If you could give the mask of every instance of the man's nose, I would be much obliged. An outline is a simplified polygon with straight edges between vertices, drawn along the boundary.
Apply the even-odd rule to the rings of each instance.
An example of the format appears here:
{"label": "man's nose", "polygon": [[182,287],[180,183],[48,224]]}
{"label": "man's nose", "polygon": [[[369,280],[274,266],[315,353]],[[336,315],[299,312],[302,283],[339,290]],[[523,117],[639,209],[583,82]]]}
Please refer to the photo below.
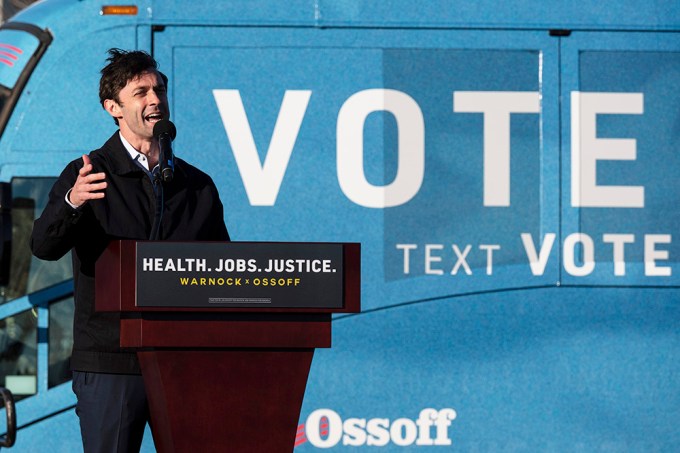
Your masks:
{"label": "man's nose", "polygon": [[148,94],[147,95],[147,100],[150,105],[155,105],[160,104],[160,96],[154,91],[156,90],[149,90]]}

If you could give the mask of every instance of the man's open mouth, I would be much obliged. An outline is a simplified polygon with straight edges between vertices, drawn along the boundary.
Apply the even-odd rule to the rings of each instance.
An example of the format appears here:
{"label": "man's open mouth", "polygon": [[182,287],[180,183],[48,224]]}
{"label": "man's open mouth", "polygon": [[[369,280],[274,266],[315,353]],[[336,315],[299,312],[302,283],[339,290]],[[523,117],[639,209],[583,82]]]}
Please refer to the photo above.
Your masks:
{"label": "man's open mouth", "polygon": [[159,112],[155,112],[147,115],[144,117],[146,121],[155,123],[163,119],[163,114]]}

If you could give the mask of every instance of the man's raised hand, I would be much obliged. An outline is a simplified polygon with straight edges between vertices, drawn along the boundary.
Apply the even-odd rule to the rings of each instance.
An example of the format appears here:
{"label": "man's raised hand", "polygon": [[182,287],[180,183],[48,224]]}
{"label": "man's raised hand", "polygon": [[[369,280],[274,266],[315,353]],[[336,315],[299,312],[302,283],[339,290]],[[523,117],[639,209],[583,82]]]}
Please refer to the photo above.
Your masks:
{"label": "man's raised hand", "polygon": [[79,174],[75,183],[69,195],[69,200],[74,206],[79,207],[89,200],[96,199],[101,199],[105,197],[103,190],[108,186],[105,180],[105,173],[92,173],[93,167],[89,158],[86,154],[82,156],[83,163],[83,167],[79,170]]}

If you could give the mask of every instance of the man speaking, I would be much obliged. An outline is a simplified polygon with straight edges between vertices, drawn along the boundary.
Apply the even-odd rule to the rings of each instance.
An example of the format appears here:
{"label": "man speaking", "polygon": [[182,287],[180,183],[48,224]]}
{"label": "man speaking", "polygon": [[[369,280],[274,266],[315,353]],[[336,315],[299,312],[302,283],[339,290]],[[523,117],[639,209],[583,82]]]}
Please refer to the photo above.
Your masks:
{"label": "man speaking", "polygon": [[[85,452],[122,452],[139,451],[149,413],[145,389],[136,353],[120,349],[119,313],[95,313],[95,263],[112,239],[192,241],[196,240],[225,241],[229,239],[223,216],[223,206],[211,177],[172,154],[168,144],[174,137],[167,98],[167,77],[158,71],[158,64],[147,52],[110,49],[108,63],[101,71],[99,94],[102,106],[113,118],[119,128],[102,147],[68,164],[51,190],[48,203],[40,218],[35,221],[31,242],[32,251],[38,258],[55,261],[72,249],[75,306],[74,327],[74,345],[72,353],[73,388],[78,400],[76,408]],[[162,157],[159,137],[164,149]]]}

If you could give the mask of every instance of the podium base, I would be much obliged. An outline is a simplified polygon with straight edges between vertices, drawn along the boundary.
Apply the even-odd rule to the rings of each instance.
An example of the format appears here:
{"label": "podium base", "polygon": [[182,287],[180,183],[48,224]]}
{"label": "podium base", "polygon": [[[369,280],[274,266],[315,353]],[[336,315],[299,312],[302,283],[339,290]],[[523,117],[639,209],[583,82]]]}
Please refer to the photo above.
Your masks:
{"label": "podium base", "polygon": [[154,350],[137,352],[146,387],[153,424],[152,430],[157,451],[161,453],[198,452],[292,452],[308,375],[313,357],[314,348],[304,349]]}

